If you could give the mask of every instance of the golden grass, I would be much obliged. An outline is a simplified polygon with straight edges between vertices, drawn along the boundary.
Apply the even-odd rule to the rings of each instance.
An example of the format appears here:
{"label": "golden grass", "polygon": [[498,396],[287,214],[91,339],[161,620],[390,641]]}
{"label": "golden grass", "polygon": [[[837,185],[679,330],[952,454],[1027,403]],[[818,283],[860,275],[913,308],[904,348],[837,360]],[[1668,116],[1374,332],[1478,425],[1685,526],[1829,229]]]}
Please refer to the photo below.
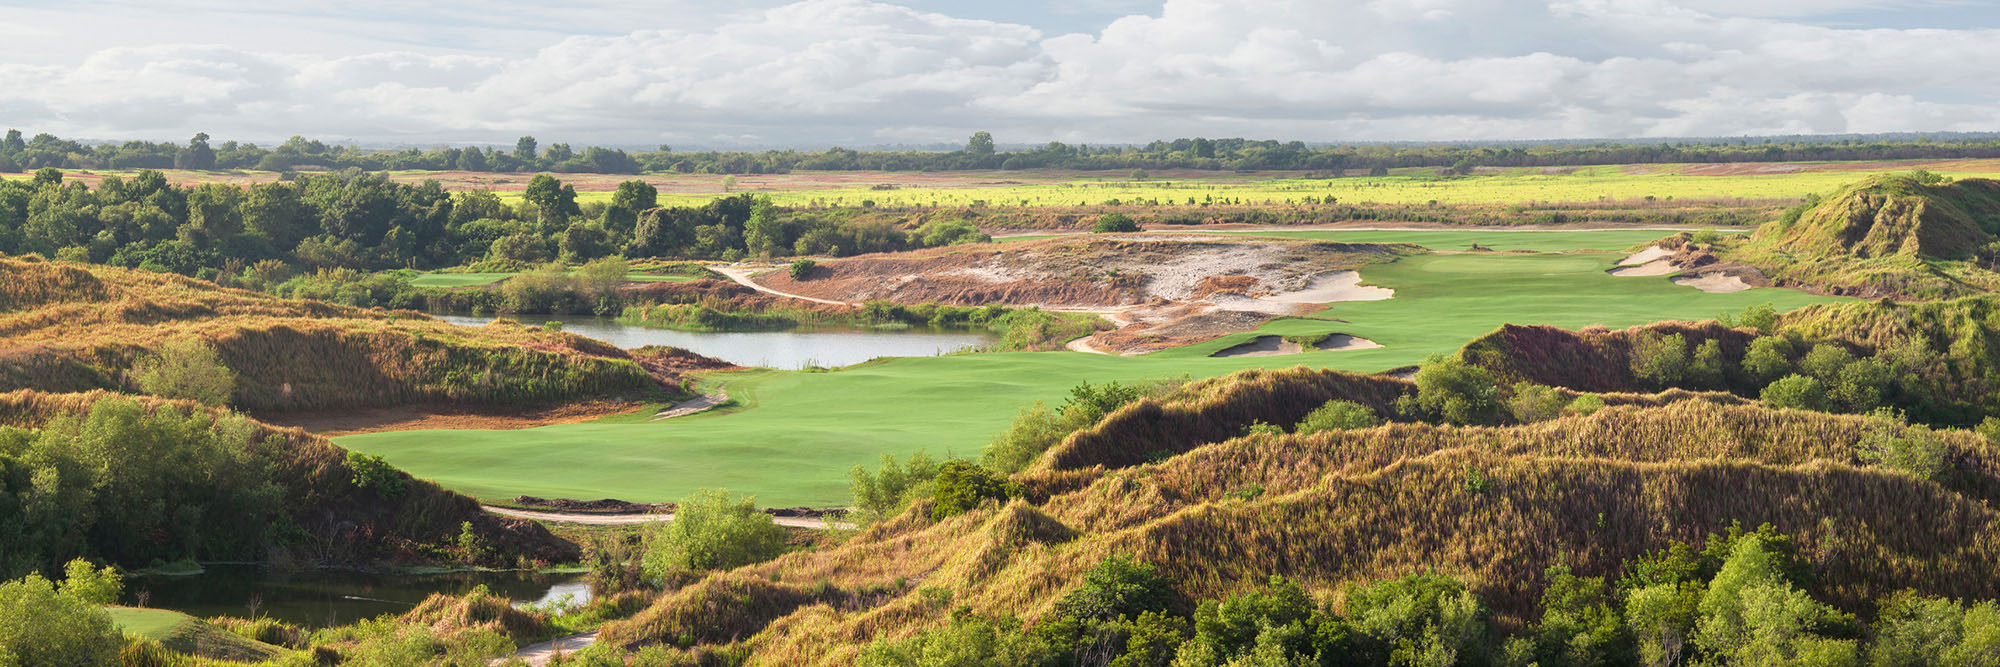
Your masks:
{"label": "golden grass", "polygon": [[[901,639],[942,624],[954,606],[1036,620],[1051,613],[1055,601],[1106,555],[1128,554],[1153,563],[1195,598],[1223,597],[1281,574],[1317,590],[1422,571],[1462,576],[1493,605],[1503,626],[1518,627],[1540,594],[1542,569],[1561,562],[1586,575],[1613,574],[1621,562],[1677,540],[1697,541],[1735,521],[1770,524],[1797,537],[1820,579],[1813,593],[1853,611],[1901,587],[1954,596],[1990,597],[2000,592],[2000,452],[1976,435],[1947,431],[1948,471],[1934,482],[1858,465],[1854,449],[1864,430],[1863,419],[1714,402],[1712,395],[1630,396],[1596,414],[1512,427],[1459,427],[1404,423],[1357,431],[1235,438],[1197,446],[1204,432],[1234,434],[1252,419],[1267,419],[1333,394],[1368,405],[1401,391],[1392,381],[1321,371],[1292,370],[1190,384],[1176,396],[1120,410],[1021,477],[1028,497],[932,523],[924,502],[828,551],[796,554],[712,577],[665,596],[632,620],[606,627],[604,639],[615,644],[690,641],[748,649],[752,664],[848,664],[874,639]],[[747,585],[811,581],[813,594],[740,596]],[[1163,443],[1184,453],[1151,465],[1124,462]],[[728,631],[668,637],[687,622],[663,619],[704,619]],[[874,604],[831,604],[832,597]]]}

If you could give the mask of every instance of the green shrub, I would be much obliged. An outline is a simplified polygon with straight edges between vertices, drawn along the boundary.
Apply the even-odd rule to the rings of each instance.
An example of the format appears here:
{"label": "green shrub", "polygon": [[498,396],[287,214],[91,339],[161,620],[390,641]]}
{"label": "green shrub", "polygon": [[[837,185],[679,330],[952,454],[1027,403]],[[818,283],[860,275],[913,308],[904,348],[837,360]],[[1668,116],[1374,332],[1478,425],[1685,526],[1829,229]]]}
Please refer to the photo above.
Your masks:
{"label": "green shrub", "polygon": [[1508,410],[1518,422],[1529,423],[1543,421],[1560,416],[1568,403],[1558,389],[1530,382],[1521,382],[1512,387],[1511,396],[1508,400]]}
{"label": "green shrub", "polygon": [[850,472],[853,505],[857,511],[859,519],[870,521],[885,519],[906,507],[913,498],[925,495],[940,469],[938,463],[921,451],[910,455],[900,465],[893,455],[883,454],[879,470],[872,474],[861,466],[855,466]]}
{"label": "green shrub", "polygon": [[979,230],[973,223],[960,219],[934,220],[926,223],[917,230],[916,235],[920,243],[927,247],[937,247],[967,243],[982,243],[991,241],[991,237]]}
{"label": "green shrub", "polygon": [[1061,616],[1082,620],[1108,620],[1123,616],[1136,617],[1145,612],[1164,612],[1174,607],[1179,595],[1172,580],[1160,574],[1153,565],[1114,554],[1107,557],[1085,575],[1084,582],[1073,589],[1057,602],[1056,609]]}
{"label": "green shrub", "polygon": [[1926,597],[1905,591],[1882,601],[1874,630],[1874,641],[1867,660],[1871,665],[1888,666],[1913,665],[1993,665],[2000,662],[2000,606],[1992,601],[1963,604],[1953,600]]}
{"label": "green shrub", "polygon": [[357,487],[372,490],[379,496],[386,499],[392,499],[400,496],[405,490],[405,476],[379,456],[350,451],[346,454],[345,461],[351,472],[351,480]]}
{"label": "green shrub", "polygon": [[1774,406],[1806,410],[1825,410],[1827,406],[1826,392],[1818,381],[1806,376],[1794,374],[1771,383],[1762,390],[1759,399]]}
{"label": "green shrub", "polygon": [[1739,313],[1735,315],[1724,314],[1717,317],[1718,322],[1724,326],[1749,328],[1764,334],[1772,334],[1775,330],[1775,326],[1778,320],[1778,315],[1772,304],[1768,303],[1759,305],[1749,306]]}
{"label": "green shrub", "polygon": [[30,575],[22,579],[0,583],[0,663],[12,667],[67,667],[117,664],[121,633],[108,614],[97,603],[58,591],[52,583],[38,575]]}
{"label": "green shrub", "polygon": [[1308,434],[1328,431],[1349,430],[1369,428],[1380,425],[1383,421],[1372,410],[1358,403],[1342,400],[1331,400],[1307,415],[1295,426],[1294,432],[1298,434]]}
{"label": "green shrub", "polygon": [[1795,353],[1793,345],[1789,339],[1773,336],[1755,338],[1751,343],[1742,362],[1743,371],[1748,378],[1758,385],[1766,385],[1793,373],[1794,367],[1792,358]]}
{"label": "green shrub", "polygon": [[647,536],[643,563],[644,573],[656,580],[666,580],[680,573],[734,568],[770,559],[782,554],[786,546],[786,533],[769,515],[757,510],[753,498],[737,496],[723,490],[701,490],[682,500],[676,505],[674,520],[658,524]]}
{"label": "green shrub", "polygon": [[1947,449],[1941,437],[1929,428],[1906,423],[1899,415],[1887,410],[1880,410],[1870,417],[1868,430],[1857,444],[1857,456],[1864,463],[1903,472],[1921,479],[1931,479],[1944,469]]}
{"label": "green shrub", "polygon": [[85,559],[73,559],[65,565],[65,577],[60,587],[61,593],[83,602],[101,605],[115,604],[123,589],[123,577],[112,567],[95,568]]}
{"label": "green shrub", "polygon": [[1438,575],[1412,575],[1349,589],[1346,597],[1347,623],[1353,631],[1371,640],[1370,644],[1387,649],[1386,659],[1376,663],[1450,665],[1475,652],[1484,638],[1483,608],[1476,595],[1457,579]]}
{"label": "green shrub", "polygon": [[927,631],[907,640],[894,642],[879,639],[869,645],[856,662],[860,667],[922,667],[945,666],[1018,667],[1044,667],[1056,664],[1057,652],[1038,636],[1023,631],[1020,622],[1010,617],[991,619],[973,614],[969,608],[955,610],[948,626]]}
{"label": "green shrub", "polygon": [[1831,384],[1838,381],[1840,371],[1855,361],[1854,355],[1844,347],[1831,343],[1820,343],[1813,347],[1800,362],[1798,372],[1826,384]]}
{"label": "green shrub", "polygon": [[1847,364],[1840,369],[1834,382],[1829,385],[1829,399],[1831,406],[1843,412],[1862,413],[1875,409],[1882,401],[1883,396],[1892,379],[1889,367],[1873,359],[1859,359]]}
{"label": "green shrub", "polygon": [[1631,359],[1631,367],[1635,377],[1657,388],[1664,388],[1679,385],[1689,374],[1690,364],[1685,337],[1679,333],[1663,336],[1653,332],[1644,332],[1634,341]]}
{"label": "green shrub", "polygon": [[236,375],[223,362],[215,350],[205,341],[193,337],[166,342],[154,353],[142,359],[134,366],[133,375],[140,389],[146,393],[167,398],[192,400],[210,406],[226,405],[235,391]]}
{"label": "green shrub", "polygon": [[1254,420],[1249,424],[1245,425],[1241,430],[1241,436],[1254,436],[1258,435],[1275,436],[1284,434],[1283,428],[1273,424],[1260,420]]}
{"label": "green shrub", "polygon": [[813,260],[805,258],[799,258],[791,262],[788,269],[788,273],[791,278],[795,280],[804,280],[816,266],[817,262]]}
{"label": "green shrub", "polygon": [[1698,345],[1689,362],[1685,380],[1695,386],[1705,388],[1719,388],[1725,385],[1729,376],[1728,369],[1728,362],[1722,351],[1720,341],[1711,338]]}
{"label": "green shrub", "polygon": [[1009,482],[994,472],[968,461],[954,459],[944,463],[935,477],[935,500],[931,513],[932,520],[941,520],[972,510],[988,499],[1004,501],[1016,494]]}
{"label": "green shrub", "polygon": [[1809,597],[1784,576],[1783,557],[1767,547],[1763,537],[1754,535],[1739,540],[1703,595],[1697,609],[1695,642],[1725,664],[1858,664],[1858,648],[1855,642],[1821,635],[1852,625],[1852,619]]}
{"label": "green shrub", "polygon": [[1452,356],[1435,355],[1420,367],[1414,378],[1418,393],[1399,399],[1398,406],[1413,417],[1428,417],[1455,424],[1495,424],[1504,421],[1506,415],[1500,402],[1496,381],[1491,372]]}
{"label": "green shrub", "polygon": [[1567,567],[1558,565],[1546,569],[1547,584],[1541,602],[1541,617],[1531,631],[1536,659],[1543,665],[1593,665],[1614,664],[1630,651],[1630,640],[1617,602],[1603,578],[1577,577]]}
{"label": "green shrub", "polygon": [[1121,213],[1107,213],[1100,216],[1091,229],[1093,233],[1130,233],[1143,231],[1131,217]]}

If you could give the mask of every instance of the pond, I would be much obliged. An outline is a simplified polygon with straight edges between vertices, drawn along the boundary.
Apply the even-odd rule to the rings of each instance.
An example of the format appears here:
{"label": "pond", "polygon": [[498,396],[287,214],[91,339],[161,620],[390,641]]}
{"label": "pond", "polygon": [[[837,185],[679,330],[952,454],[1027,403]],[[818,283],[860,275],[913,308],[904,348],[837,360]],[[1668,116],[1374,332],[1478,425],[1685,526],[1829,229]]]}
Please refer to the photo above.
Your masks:
{"label": "pond", "polygon": [[[740,332],[689,332],[623,324],[606,317],[523,315],[504,318],[531,324],[552,321],[561,322],[565,331],[601,340],[628,349],[654,345],[677,347],[742,366],[755,366],[794,370],[810,366],[841,367],[880,357],[935,356],[997,342],[994,336],[978,331],[923,329],[871,329],[825,328]],[[495,319],[489,316],[431,315],[441,321],[464,326],[482,326]]]}
{"label": "pond", "polygon": [[519,604],[546,604],[569,596],[571,602],[580,604],[589,600],[589,587],[581,573],[544,573],[521,571],[404,575],[333,571],[278,575],[255,566],[210,565],[200,574],[177,576],[136,576],[126,579],[122,603],[178,611],[198,617],[262,615],[310,628],[331,627],[385,614],[407,612],[432,593],[462,594],[483,583],[494,594],[514,599]]}

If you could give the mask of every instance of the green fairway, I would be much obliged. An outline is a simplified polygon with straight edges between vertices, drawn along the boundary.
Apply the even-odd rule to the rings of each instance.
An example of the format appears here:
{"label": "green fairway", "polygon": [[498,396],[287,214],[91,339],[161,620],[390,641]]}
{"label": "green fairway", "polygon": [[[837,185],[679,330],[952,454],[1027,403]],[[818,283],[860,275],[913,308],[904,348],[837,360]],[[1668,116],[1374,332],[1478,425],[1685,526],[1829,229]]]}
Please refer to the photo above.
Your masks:
{"label": "green fairway", "polygon": [[1482,229],[1478,230],[1429,230],[1413,231],[1391,230],[1321,230],[1222,232],[1234,234],[1311,239],[1355,243],[1413,243],[1440,251],[1466,250],[1473,244],[1499,251],[1526,250],[1540,252],[1561,252],[1590,249],[1615,250],[1648,243],[1674,233],[1669,231],[1637,229],[1590,231],[1516,231]]}
{"label": "green fairway", "polygon": [[[450,288],[480,286],[492,284],[516,275],[512,272],[492,272],[490,273],[426,273],[411,279],[411,285],[418,287],[439,287]],[[659,275],[633,272],[626,275],[626,280],[634,282],[680,282],[696,280],[693,276]]]}
{"label": "green fairway", "polygon": [[[1604,273],[1622,256],[1616,250],[1574,254],[1449,254],[1421,256],[1361,270],[1365,281],[1398,290],[1391,300],[1336,304],[1314,318],[1275,320],[1258,331],[1130,359],[1069,352],[1008,353],[883,360],[824,374],[763,370],[723,374],[709,379],[748,409],[654,423],[595,423],[551,426],[519,431],[388,432],[339,438],[345,447],[379,455],[414,474],[487,499],[522,495],[668,502],[699,488],[723,488],[755,494],[761,506],[838,505],[847,502],[845,471],[857,464],[873,464],[881,454],[926,450],[934,455],[971,457],[1014,416],[1017,407],[1035,400],[1058,401],[1078,382],[1139,379],[1172,375],[1213,376],[1245,368],[1305,365],[1371,372],[1415,364],[1431,354],[1450,351],[1504,323],[1621,327],[1668,319],[1701,319],[1767,302],[1785,310],[1832,299],[1795,291],[1767,289],[1712,295],[1658,278],[1616,278]],[[1211,358],[1206,355],[1259,334],[1349,333],[1382,343],[1385,348],[1266,357]],[[1647,239],[1622,232],[1563,232],[1525,241],[1552,247],[1578,244],[1622,248]],[[1451,243],[1503,244],[1511,232],[1452,232]],[[1379,240],[1414,239],[1412,231]]]}
{"label": "green fairway", "polygon": [[106,607],[116,625],[127,634],[135,636],[164,641],[173,635],[185,625],[195,622],[195,619],[183,613],[167,610],[124,607]]}

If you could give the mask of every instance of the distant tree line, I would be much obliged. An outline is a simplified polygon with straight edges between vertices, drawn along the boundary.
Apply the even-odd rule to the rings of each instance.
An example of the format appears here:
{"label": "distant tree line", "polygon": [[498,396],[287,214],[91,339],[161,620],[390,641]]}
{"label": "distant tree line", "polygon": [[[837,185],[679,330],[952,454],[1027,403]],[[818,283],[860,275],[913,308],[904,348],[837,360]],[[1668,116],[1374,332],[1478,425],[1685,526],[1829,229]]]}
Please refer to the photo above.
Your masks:
{"label": "distant tree line", "polygon": [[766,199],[748,194],[722,198],[700,207],[659,208],[656,189],[641,181],[623,182],[608,202],[578,203],[575,189],[544,173],[531,178],[521,201],[511,204],[486,191],[448,193],[434,180],[411,186],[357,170],[292,176],[290,180],[241,187],[231,184],[173,185],[160,171],[142,170],[129,179],[108,175],[93,189],[46,166],[26,180],[0,180],[0,254],[38,253],[56,259],[148,269],[257,286],[278,284],[299,273],[335,269],[370,271],[404,268],[424,269],[493,262],[516,268],[553,261],[580,263],[607,256],[719,259],[804,254],[846,255],[944,245],[987,239],[972,223],[953,219],[934,220],[908,234],[886,219],[857,219],[854,210],[797,211],[773,207]]}
{"label": "distant tree line", "polygon": [[1041,169],[1141,171],[1151,169],[1246,170],[1299,170],[1373,175],[1397,168],[1440,168],[1465,172],[1477,167],[1559,167],[1610,164],[1986,158],[2000,157],[2000,140],[1986,135],[1935,137],[1754,138],[1652,142],[1556,142],[1533,144],[1311,145],[1298,141],[1190,138],[1154,141],[1143,146],[1047,144],[1018,151],[999,151],[990,133],[977,132],[960,151],[892,150],[860,151],[837,147],[819,151],[673,151],[670,146],[630,153],[622,149],[554,143],[544,146],[533,136],[522,136],[511,149],[474,147],[387,150],[332,144],[295,136],[272,148],[234,141],[212,143],[208,133],[197,134],[186,143],[131,141],[90,145],[41,133],[25,139],[19,130],[9,130],[0,142],[0,173],[51,167],[71,169],[324,170],[452,170],[488,172],[764,174],[797,171],[931,171]]}

